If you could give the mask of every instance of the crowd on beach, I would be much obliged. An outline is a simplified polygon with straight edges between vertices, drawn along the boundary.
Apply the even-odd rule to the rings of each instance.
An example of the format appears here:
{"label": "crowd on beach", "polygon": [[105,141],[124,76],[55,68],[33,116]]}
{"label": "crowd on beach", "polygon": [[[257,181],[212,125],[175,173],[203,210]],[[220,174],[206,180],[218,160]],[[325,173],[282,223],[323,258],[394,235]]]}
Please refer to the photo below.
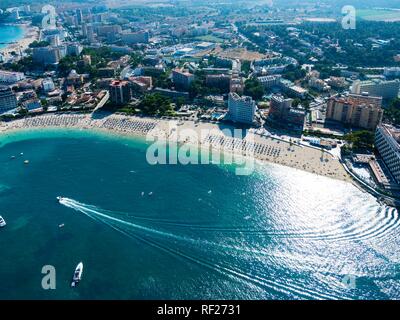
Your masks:
{"label": "crowd on beach", "polygon": [[317,174],[347,181],[352,181],[337,158],[329,153],[313,148],[292,144],[269,137],[262,137],[255,135],[248,135],[244,139],[224,135],[223,131],[219,130],[217,125],[210,123],[206,123],[196,126],[190,121],[182,121],[179,126],[174,126],[175,122],[167,120],[136,117],[114,114],[101,117],[94,117],[90,114],[80,114],[56,114],[44,115],[7,122],[0,122],[0,132],[6,132],[20,129],[41,128],[50,128],[54,127],[61,128],[92,129],[111,131],[126,135],[146,136],[150,135],[157,136],[161,134],[169,140],[176,131],[189,130],[207,130],[211,133],[205,136],[198,134],[195,142],[203,147],[209,147],[255,158],[263,162],[271,162],[295,168]]}
{"label": "crowd on beach", "polygon": [[270,157],[279,157],[281,149],[267,144],[254,142],[243,139],[231,137],[227,137],[222,135],[208,135],[202,142],[203,145],[208,144],[214,147],[218,148],[222,147],[223,150],[227,150],[240,153],[244,155],[256,155]]}

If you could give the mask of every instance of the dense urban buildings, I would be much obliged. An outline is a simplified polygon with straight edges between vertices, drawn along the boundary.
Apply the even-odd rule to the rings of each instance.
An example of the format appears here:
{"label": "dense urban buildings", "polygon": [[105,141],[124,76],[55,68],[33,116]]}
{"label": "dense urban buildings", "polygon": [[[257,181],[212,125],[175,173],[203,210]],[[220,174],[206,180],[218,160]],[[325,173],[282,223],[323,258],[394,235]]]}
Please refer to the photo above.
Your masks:
{"label": "dense urban buildings", "polygon": [[[1,245],[0,300],[17,298],[70,299],[229,299],[234,300],[267,299],[399,299],[400,189],[400,33],[399,0],[336,1],[264,0],[72,0],[50,1],[56,12],[55,21],[41,8],[48,3],[38,0],[1,0],[0,9],[0,195],[0,237],[7,245]],[[53,278],[45,273],[40,287],[40,270],[49,264],[57,269],[57,290],[42,290]],[[349,17],[342,6],[350,4],[356,8],[356,29],[348,29],[341,23]],[[75,281],[85,263],[82,285],[69,288],[68,277]],[[157,316],[166,317],[165,309],[186,311],[163,303]],[[113,140],[102,136],[110,131]]]}

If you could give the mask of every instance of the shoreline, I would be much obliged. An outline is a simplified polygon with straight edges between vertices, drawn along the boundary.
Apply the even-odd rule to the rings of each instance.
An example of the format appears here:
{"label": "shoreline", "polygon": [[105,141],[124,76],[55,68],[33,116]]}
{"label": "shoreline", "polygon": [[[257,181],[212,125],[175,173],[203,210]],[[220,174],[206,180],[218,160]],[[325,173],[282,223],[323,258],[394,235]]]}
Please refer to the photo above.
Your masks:
{"label": "shoreline", "polygon": [[19,54],[18,50],[21,52],[23,57],[24,52],[28,49],[30,44],[39,39],[39,30],[37,27],[33,27],[31,24],[27,23],[19,24],[11,23],[9,24],[2,24],[5,25],[20,27],[23,31],[23,36],[18,40],[5,46],[4,48],[0,48],[0,52],[3,56],[5,61],[13,57],[12,52],[16,52]]}
{"label": "shoreline", "polygon": [[[145,138],[149,133],[153,136],[158,136],[157,133],[164,132],[168,138],[187,130],[198,133],[198,138],[205,129],[212,133],[200,141],[190,141],[190,139],[178,140],[178,143],[194,143],[201,148],[212,150],[219,150],[226,154],[253,159],[261,163],[272,163],[347,182],[355,184],[352,178],[343,167],[339,160],[329,153],[312,148],[293,144],[272,138],[259,136],[250,133],[243,139],[234,138],[224,135],[222,129],[233,129],[233,127],[219,124],[177,120],[170,120],[111,114],[96,118],[92,117],[92,114],[78,114],[65,113],[61,114],[48,114],[5,122],[0,122],[0,135],[13,133],[24,130],[45,129],[66,129],[89,130],[113,134],[117,136]],[[249,152],[240,148],[234,148],[233,145],[240,145],[244,143],[248,145],[255,151]]]}

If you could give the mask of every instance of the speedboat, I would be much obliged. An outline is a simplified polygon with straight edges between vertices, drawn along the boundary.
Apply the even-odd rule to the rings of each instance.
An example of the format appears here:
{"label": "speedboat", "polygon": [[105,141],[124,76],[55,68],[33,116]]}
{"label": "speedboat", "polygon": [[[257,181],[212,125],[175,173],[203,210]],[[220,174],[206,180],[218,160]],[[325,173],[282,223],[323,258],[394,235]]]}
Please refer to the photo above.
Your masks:
{"label": "speedboat", "polygon": [[2,216],[0,216],[0,227],[2,227],[6,226],[6,223]]}
{"label": "speedboat", "polygon": [[81,261],[77,266],[74,272],[73,279],[72,277],[71,287],[76,287],[77,285],[80,281],[82,277],[83,269],[83,264]]}
{"label": "speedboat", "polygon": [[64,198],[60,196],[58,196],[57,199],[58,202],[61,202]]}

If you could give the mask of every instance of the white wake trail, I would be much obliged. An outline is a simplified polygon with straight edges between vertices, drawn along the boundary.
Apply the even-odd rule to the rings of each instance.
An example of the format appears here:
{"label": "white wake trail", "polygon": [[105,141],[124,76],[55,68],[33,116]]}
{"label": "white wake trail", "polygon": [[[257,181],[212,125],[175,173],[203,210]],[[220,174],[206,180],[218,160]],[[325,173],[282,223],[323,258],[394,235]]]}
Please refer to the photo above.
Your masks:
{"label": "white wake trail", "polygon": [[[134,228],[143,231],[178,240],[190,242],[197,245],[202,244],[210,246],[220,246],[226,248],[244,251],[250,251],[248,250],[218,244],[203,240],[197,240],[190,238],[180,236],[170,233],[161,231],[129,222],[101,213],[97,207],[83,204],[72,199],[61,198],[60,203],[65,206],[80,212],[92,219],[97,220],[104,223],[117,231],[121,232],[127,236],[134,237],[151,245],[173,254],[178,255],[203,266],[210,268],[223,274],[239,278],[245,281],[249,281],[256,285],[269,287],[270,288],[287,294],[289,292],[294,293],[298,295],[305,296],[311,299],[315,298],[320,299],[337,299],[338,296],[311,290],[294,284],[284,283],[280,283],[280,281],[267,279],[256,275],[247,274],[238,269],[233,266],[228,267],[210,262],[205,260],[199,259],[156,243],[148,239],[145,239],[137,235],[133,235],[128,232],[113,225],[110,221]],[[107,221],[102,221],[99,217],[103,218]],[[348,299],[348,297],[341,296],[341,298]],[[342,294],[338,292],[336,294]]]}
{"label": "white wake trail", "polygon": [[130,222],[122,220],[100,212],[100,209],[94,206],[89,206],[69,198],[62,198],[59,202],[65,206],[80,212],[90,217],[93,215],[104,218],[104,219],[128,226],[139,230],[158,235],[165,237],[171,238],[176,240],[185,241],[193,244],[197,246],[200,244],[213,247],[220,247],[224,249],[230,250],[234,250],[254,254],[258,254],[262,253],[259,250],[251,248],[246,248],[221,244],[204,240],[190,238],[182,236],[177,235],[172,233],[166,232],[140,225]]}

